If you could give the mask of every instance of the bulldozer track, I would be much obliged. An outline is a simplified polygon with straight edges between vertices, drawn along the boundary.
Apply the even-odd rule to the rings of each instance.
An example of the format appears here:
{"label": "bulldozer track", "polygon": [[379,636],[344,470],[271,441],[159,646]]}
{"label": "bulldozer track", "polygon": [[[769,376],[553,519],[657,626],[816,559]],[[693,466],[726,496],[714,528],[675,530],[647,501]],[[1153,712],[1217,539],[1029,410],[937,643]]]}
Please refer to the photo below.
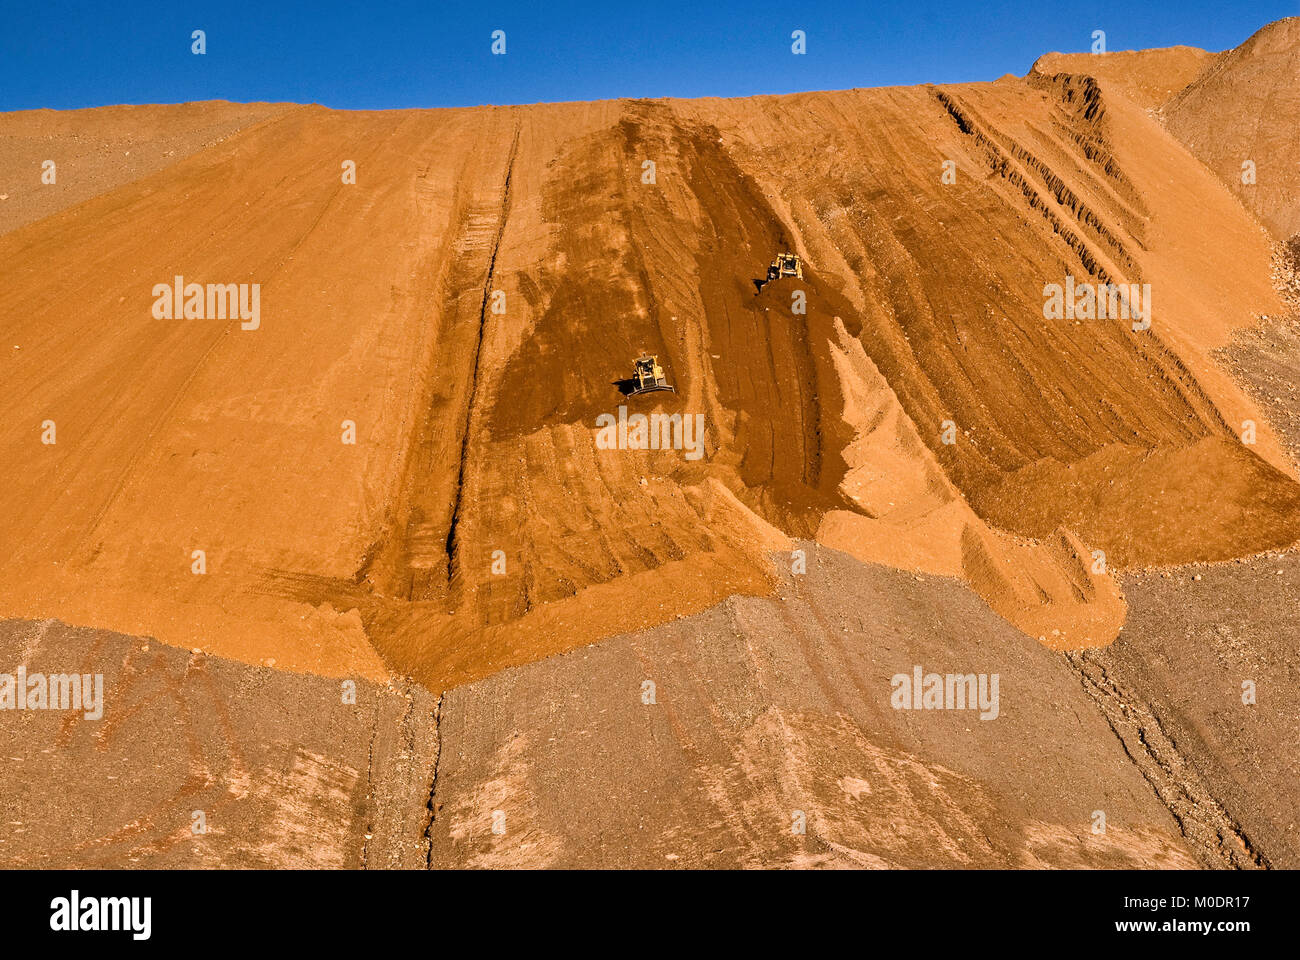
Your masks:
{"label": "bulldozer track", "polygon": [[1108,667],[1108,654],[1103,650],[1066,653],[1066,658],[1121,743],[1126,753],[1170,812],[1200,861],[1207,867],[1217,869],[1268,869],[1272,866],[1266,856],[1255,847],[1242,828],[1210,790],[1207,784],[1182,752],[1157,715],[1155,705],[1139,702],[1114,676]]}
{"label": "bulldozer track", "polygon": [[506,170],[501,193],[500,210],[480,300],[477,337],[474,349],[463,430],[459,463],[445,548],[447,560],[447,582],[449,591],[455,577],[458,546],[457,537],[463,499],[470,441],[480,377],[481,356],[497,259],[509,214],[513,169],[518,150],[520,126],[516,120],[511,144],[506,163]]}

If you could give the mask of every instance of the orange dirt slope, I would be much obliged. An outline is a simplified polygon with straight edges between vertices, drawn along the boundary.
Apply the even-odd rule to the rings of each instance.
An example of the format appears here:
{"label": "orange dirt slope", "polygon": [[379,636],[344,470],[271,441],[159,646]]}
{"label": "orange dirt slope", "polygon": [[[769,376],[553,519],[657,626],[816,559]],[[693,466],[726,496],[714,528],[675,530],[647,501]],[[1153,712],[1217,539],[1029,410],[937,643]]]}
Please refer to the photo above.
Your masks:
{"label": "orange dirt slope", "polygon": [[1194,47],[1176,46],[1167,48],[1099,53],[1048,53],[1039,58],[1031,67],[1031,73],[1047,77],[1060,73],[1089,75],[1146,109],[1157,109],[1180,93],[1210,67],[1220,55]]}
{"label": "orange dirt slope", "polygon": [[[1290,17],[1265,26],[1238,47],[1221,55],[1215,63],[1163,108],[1167,127],[1190,151],[1212,169],[1279,240],[1300,232],[1300,168],[1296,160],[1300,145],[1300,88],[1296,85],[1300,69],[1300,17]],[[1243,167],[1247,162],[1254,165],[1249,177]]]}
{"label": "orange dirt slope", "polygon": [[[3,385],[0,616],[57,617],[291,669],[337,674],[409,674],[436,689],[773,587],[770,553],[808,536],[870,561],[961,578],[1020,629],[1056,648],[1107,644],[1125,617],[1110,567],[1231,557],[1289,544],[1300,538],[1300,485],[1263,417],[1209,359],[1211,349],[1273,305],[1266,240],[1231,195],[1140,108],[1083,76],[1056,74],[994,84],[868,90],[735,100],[623,101],[455,110],[355,112],[293,107],[151,174],[0,236]],[[1152,284],[1151,330],[1116,320],[1045,320],[1043,286],[1078,279]],[[260,283],[260,321],[154,318],[152,289],[178,275],[199,283]],[[703,416],[704,453],[598,448],[597,417],[628,411]],[[624,399],[615,386],[641,350],[658,355],[678,393]],[[805,256],[805,277],[755,289],[769,259],[784,248]],[[1241,418],[1260,421],[1258,444],[1238,441]],[[1208,271],[1225,254],[1239,267],[1226,277]],[[340,181],[344,160],[356,161],[357,184]],[[57,443],[41,443],[44,422],[56,423]]]}

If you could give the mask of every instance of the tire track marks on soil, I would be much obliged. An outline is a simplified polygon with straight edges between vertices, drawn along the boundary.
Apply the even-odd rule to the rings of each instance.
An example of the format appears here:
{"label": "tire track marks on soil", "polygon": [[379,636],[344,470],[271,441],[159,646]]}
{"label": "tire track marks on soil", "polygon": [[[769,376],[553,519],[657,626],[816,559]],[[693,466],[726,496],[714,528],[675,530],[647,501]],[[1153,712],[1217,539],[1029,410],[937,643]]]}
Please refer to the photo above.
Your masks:
{"label": "tire track marks on soil", "polygon": [[1106,651],[1069,652],[1065,656],[1130,758],[1178,824],[1205,867],[1221,869],[1270,869],[1270,861],[1255,846],[1183,754],[1156,714],[1154,704],[1142,704],[1120,685],[1109,669]]}
{"label": "tire track marks on soil", "polygon": [[496,264],[510,209],[512,175],[519,144],[520,126],[517,120],[506,164],[497,229],[488,263],[480,304],[478,333],[474,350],[462,437],[459,467],[454,491],[450,521],[446,542],[447,568],[447,582],[449,592],[455,577],[458,545],[457,532],[462,506],[471,432],[479,384],[482,349]]}

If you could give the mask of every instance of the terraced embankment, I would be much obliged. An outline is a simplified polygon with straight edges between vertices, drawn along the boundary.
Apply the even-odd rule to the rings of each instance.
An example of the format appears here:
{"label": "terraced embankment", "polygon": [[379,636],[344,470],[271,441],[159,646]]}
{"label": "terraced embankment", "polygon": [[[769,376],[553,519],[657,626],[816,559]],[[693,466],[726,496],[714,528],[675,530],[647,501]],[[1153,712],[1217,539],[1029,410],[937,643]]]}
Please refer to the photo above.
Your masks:
{"label": "terraced embankment", "polygon": [[[814,536],[861,559],[961,578],[1015,626],[1059,649],[1109,643],[1125,616],[1110,570],[1136,564],[1220,559],[1287,545],[1300,536],[1300,487],[1266,420],[1210,357],[1231,335],[1274,307],[1266,241],[1225,189],[1142,110],[1083,76],[1036,74],[1023,81],[716,101],[627,101],[468,110],[341,113],[292,107],[164,169],[0,237],[11,280],[0,295],[9,408],[0,441],[9,508],[0,520],[4,612],[155,635],[168,642],[324,674],[412,675],[436,689],[773,587],[765,552]],[[1043,287],[1067,279],[1151,283],[1151,329],[1134,331],[1127,320],[1046,319]],[[196,282],[261,283],[260,322],[154,318],[151,289],[179,275]],[[599,449],[596,419],[619,409],[705,417],[704,453]],[[626,401],[614,386],[641,349],[659,354],[679,392]],[[788,247],[806,257],[806,277],[754,290],[772,253]],[[1255,445],[1238,439],[1246,419],[1259,425]],[[357,183],[339,177],[344,161],[356,162]],[[57,424],[57,443],[41,443],[45,422]],[[1227,254],[1241,269],[1215,273]]]}
{"label": "terraced embankment", "polygon": [[[1107,59],[1096,77],[1069,58],[1047,58],[1024,80],[722,100],[605,102],[438,111],[333,112],[320,107],[199,105],[0,115],[0,150],[23,179],[0,223],[0,486],[0,651],[10,663],[78,664],[111,677],[111,711],[97,727],[48,713],[4,714],[0,735],[28,775],[4,780],[12,864],[444,865],[1294,865],[1287,673],[1277,646],[1290,623],[1248,614],[1280,596],[1231,577],[1219,586],[1234,608],[1184,607],[1142,568],[1285,552],[1300,538],[1300,483],[1264,411],[1294,416],[1279,390],[1291,357],[1256,320],[1286,316],[1270,280],[1270,239],[1222,179],[1183,147],[1196,139],[1177,126],[1262,70],[1279,90],[1294,59],[1274,47],[1285,21],[1234,56]],[[915,665],[1006,677],[1000,719],[892,710],[887,680]],[[1147,320],[1049,317],[1047,287],[1068,282],[1150,284]],[[684,449],[605,449],[596,427],[618,411],[703,418],[700,457]],[[199,284],[259,284],[258,317],[157,316],[153,289],[179,278]],[[658,355],[677,391],[628,399],[617,385],[642,350]],[[756,288],[770,258],[786,248],[804,257],[804,277]],[[1246,394],[1223,362],[1263,336]],[[1258,674],[1263,709],[1243,715],[1229,696]],[[789,579],[795,537],[825,569]],[[90,777],[93,791],[56,804],[63,783]],[[58,184],[40,184],[38,158],[56,152]],[[1182,86],[1166,131],[1153,104]],[[213,811],[206,840],[189,831],[193,809]],[[337,700],[341,679],[358,681],[358,707]],[[1185,637],[1157,635],[1185,615]]]}

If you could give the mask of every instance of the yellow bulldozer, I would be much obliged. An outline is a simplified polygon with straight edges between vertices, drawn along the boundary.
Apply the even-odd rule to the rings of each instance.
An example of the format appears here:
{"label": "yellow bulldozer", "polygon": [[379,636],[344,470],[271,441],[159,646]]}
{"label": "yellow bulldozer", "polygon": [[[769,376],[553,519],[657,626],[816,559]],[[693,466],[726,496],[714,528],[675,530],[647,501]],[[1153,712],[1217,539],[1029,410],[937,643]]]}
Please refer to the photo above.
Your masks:
{"label": "yellow bulldozer", "polygon": [[797,255],[787,252],[778,254],[767,269],[766,282],[771,282],[780,278],[789,277],[795,277],[803,280],[802,264],[801,260]]}
{"label": "yellow bulldozer", "polygon": [[629,385],[628,396],[632,396],[655,391],[662,391],[675,392],[675,387],[667,383],[663,368],[659,365],[657,356],[651,355],[643,355],[634,361],[634,371]]}

